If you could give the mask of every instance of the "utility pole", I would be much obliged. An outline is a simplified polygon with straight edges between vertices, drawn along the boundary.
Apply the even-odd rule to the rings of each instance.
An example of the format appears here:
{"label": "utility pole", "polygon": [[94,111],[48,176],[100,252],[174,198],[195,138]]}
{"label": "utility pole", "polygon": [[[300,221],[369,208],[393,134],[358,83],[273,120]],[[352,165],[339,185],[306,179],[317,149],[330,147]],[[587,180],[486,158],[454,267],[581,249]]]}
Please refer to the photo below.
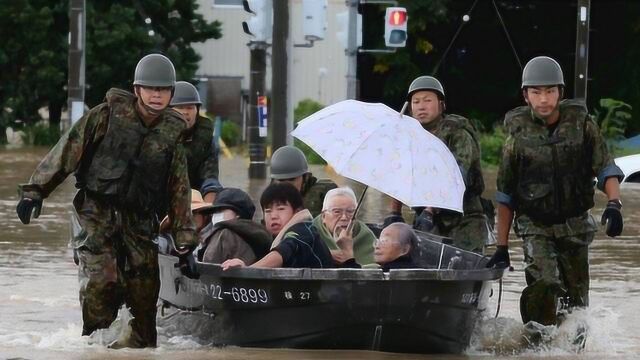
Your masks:
{"label": "utility pole", "polygon": [[347,58],[347,76],[346,74],[347,82],[347,99],[357,99],[357,56],[358,52],[357,35],[358,26],[357,25],[357,20],[359,0],[346,0],[348,11],[348,25],[347,48],[345,51]]}
{"label": "utility pole", "polygon": [[248,128],[249,136],[249,155],[250,159],[249,170],[249,179],[266,179],[266,165],[265,161],[266,155],[264,137],[260,137],[259,130],[258,96],[265,96],[266,60],[266,43],[262,42],[254,42],[250,44],[250,82],[249,109],[250,119]]}
{"label": "utility pole", "polygon": [[584,100],[586,103],[587,93],[588,69],[589,35],[590,4],[591,0],[577,0],[577,19],[576,38],[575,71],[574,98]]}
{"label": "utility pole", "polygon": [[273,25],[272,48],[272,76],[271,117],[273,126],[272,135],[272,150],[274,151],[283,146],[287,145],[287,136],[290,130],[288,124],[291,119],[288,117],[290,97],[288,89],[291,85],[291,81],[289,77],[289,61],[292,56],[289,28],[290,27],[289,4],[288,0],[273,1]]}
{"label": "utility pole", "polygon": [[69,0],[69,12],[70,26],[68,56],[68,86],[67,84],[68,95],[67,106],[69,118],[66,122],[61,122],[61,127],[63,132],[70,128],[75,122],[81,118],[84,112],[85,80],[85,65],[86,23],[86,4],[85,0]]}

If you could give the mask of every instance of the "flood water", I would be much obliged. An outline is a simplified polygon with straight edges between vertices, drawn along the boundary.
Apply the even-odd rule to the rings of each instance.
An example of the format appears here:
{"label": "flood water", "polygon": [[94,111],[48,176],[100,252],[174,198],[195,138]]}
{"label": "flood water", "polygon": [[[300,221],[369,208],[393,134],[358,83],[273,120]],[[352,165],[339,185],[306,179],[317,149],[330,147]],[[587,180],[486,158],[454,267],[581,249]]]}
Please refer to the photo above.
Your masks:
{"label": "flood water", "polygon": [[[78,299],[77,269],[73,262],[68,243],[70,202],[75,191],[72,176],[44,202],[42,215],[27,226],[22,225],[15,214],[17,198],[16,185],[26,181],[47,150],[42,148],[12,149],[0,148],[0,275],[0,358],[55,359],[292,359],[439,359],[444,356],[395,354],[364,351],[309,351],[277,349],[211,348],[186,337],[168,337],[160,326],[158,349],[132,350],[110,350],[104,345],[124,331],[120,321],[94,337],[81,337],[81,314]],[[640,221],[640,187],[631,185],[622,187],[625,226],[623,236],[611,240],[600,231],[590,249],[591,277],[591,308],[570,315],[554,340],[545,349],[529,350],[521,345],[522,328],[518,306],[519,293],[524,286],[521,242],[511,237],[511,257],[515,270],[505,276],[500,316],[493,320],[497,304],[498,283],[494,284],[494,292],[486,318],[478,326],[471,346],[464,356],[448,356],[452,359],[512,357],[528,358],[597,359],[617,357],[632,358],[640,355]],[[256,199],[266,184],[266,180],[250,181],[247,177],[248,160],[241,157],[221,158],[221,178],[223,185],[244,188]],[[367,195],[363,220],[371,222],[381,222],[387,199],[371,190]],[[590,331],[585,351],[579,355],[573,352],[568,336],[577,320],[588,323]],[[485,173],[488,190],[485,195],[492,198],[495,190],[495,171],[489,170]],[[598,220],[606,200],[603,194],[598,194],[593,212]],[[325,171],[324,167],[313,167],[314,175],[333,177],[341,185],[347,181]]]}

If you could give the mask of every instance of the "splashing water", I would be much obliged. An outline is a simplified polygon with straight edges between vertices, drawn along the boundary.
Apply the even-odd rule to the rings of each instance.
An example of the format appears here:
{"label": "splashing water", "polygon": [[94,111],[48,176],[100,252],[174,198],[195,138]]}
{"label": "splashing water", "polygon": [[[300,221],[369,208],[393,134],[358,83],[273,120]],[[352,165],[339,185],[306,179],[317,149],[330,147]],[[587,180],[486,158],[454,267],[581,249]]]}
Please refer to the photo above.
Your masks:
{"label": "splashing water", "polygon": [[620,314],[608,307],[599,305],[584,309],[578,309],[567,315],[560,326],[546,326],[533,322],[524,325],[518,320],[507,317],[490,318],[481,320],[475,328],[470,347],[467,351],[467,355],[531,356],[541,357],[574,355],[587,353],[591,355],[601,354],[606,355],[629,353],[635,344],[619,342],[624,332],[619,325]]}

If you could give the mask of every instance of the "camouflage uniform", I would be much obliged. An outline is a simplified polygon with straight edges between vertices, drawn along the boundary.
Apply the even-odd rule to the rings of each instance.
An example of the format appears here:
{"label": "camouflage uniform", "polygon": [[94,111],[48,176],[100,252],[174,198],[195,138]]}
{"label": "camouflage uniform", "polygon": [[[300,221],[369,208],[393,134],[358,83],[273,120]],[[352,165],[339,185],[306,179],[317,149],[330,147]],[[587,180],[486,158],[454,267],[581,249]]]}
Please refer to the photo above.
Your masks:
{"label": "camouflage uniform", "polygon": [[440,117],[422,126],[428,131],[442,140],[453,154],[459,164],[466,188],[463,201],[463,207],[464,215],[445,209],[440,209],[434,216],[434,233],[452,238],[454,246],[467,250],[481,253],[488,236],[489,229],[482,205],[480,196],[484,190],[484,182],[480,162],[480,149],[476,130],[469,120],[461,116],[447,113],[444,117]]}
{"label": "camouflage uniform", "polygon": [[594,177],[598,177],[598,187],[602,190],[607,177],[621,177],[622,173],[612,160],[597,125],[591,120],[583,103],[573,100],[565,100],[560,103],[560,117],[555,127],[549,128],[544,120],[535,117],[528,106],[519,107],[507,113],[504,120],[508,135],[503,150],[503,156],[497,179],[497,201],[508,206],[515,211],[515,233],[523,238],[526,284],[520,300],[521,314],[524,322],[534,321],[546,325],[557,324],[558,298],[562,299],[567,308],[588,306],[589,275],[588,270],[588,245],[592,242],[597,226],[589,211],[594,205]]}
{"label": "camouflage uniform", "polygon": [[101,328],[107,328],[116,317],[119,307],[125,302],[133,315],[131,336],[128,345],[133,347],[156,346],[155,318],[159,287],[157,248],[152,241],[158,231],[158,213],[168,212],[177,246],[197,244],[190,208],[190,195],[184,148],[180,142],[185,125],[179,114],[169,109],[160,114],[151,127],[144,126],[135,109],[136,98],[130,93],[117,89],[107,91],[106,102],[93,108],[68,131],[37,167],[28,184],[19,185],[22,192],[31,196],[45,198],[74,170],[79,190],[73,202],[81,224],[88,236],[76,236],[73,246],[78,252],[79,261],[80,299],[83,315],[83,336]]}
{"label": "camouflage uniform", "polygon": [[189,137],[186,139],[185,144],[189,178],[191,188],[198,190],[204,195],[209,192],[218,192],[222,188],[218,180],[219,173],[218,162],[218,154],[213,142],[213,134],[214,128],[213,121],[205,117],[198,115],[195,124],[192,129],[188,130]]}
{"label": "camouflage uniform", "polygon": [[302,188],[301,193],[303,197],[303,203],[306,209],[310,211],[313,217],[317,216],[322,212],[322,208],[325,196],[328,191],[338,187],[335,183],[327,179],[323,179],[319,180],[310,174],[305,176],[305,179]]}

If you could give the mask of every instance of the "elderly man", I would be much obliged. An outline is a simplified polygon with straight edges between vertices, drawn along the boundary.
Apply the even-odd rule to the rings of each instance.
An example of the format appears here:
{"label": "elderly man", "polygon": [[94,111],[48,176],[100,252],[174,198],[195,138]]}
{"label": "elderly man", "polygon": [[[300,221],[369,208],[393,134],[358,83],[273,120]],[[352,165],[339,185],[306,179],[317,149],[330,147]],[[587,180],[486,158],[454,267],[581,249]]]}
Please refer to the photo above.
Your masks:
{"label": "elderly man", "polygon": [[376,263],[380,265],[384,272],[391,269],[408,268],[417,268],[410,254],[412,250],[417,244],[417,238],[411,226],[405,223],[396,222],[391,224],[382,230],[380,237],[375,243],[374,258]]}
{"label": "elderly man", "polygon": [[[348,260],[340,249],[336,241],[341,236],[341,232],[346,228],[352,220],[357,206],[357,201],[353,190],[347,187],[340,187],[328,191],[323,201],[322,212],[313,220],[313,224],[317,229],[320,236],[331,251],[332,256],[336,263],[341,264]],[[361,221],[353,219],[354,223],[351,234],[344,234],[344,236],[350,236],[353,243],[353,256],[358,264],[365,265],[374,263],[374,243],[376,239],[372,231]]]}

